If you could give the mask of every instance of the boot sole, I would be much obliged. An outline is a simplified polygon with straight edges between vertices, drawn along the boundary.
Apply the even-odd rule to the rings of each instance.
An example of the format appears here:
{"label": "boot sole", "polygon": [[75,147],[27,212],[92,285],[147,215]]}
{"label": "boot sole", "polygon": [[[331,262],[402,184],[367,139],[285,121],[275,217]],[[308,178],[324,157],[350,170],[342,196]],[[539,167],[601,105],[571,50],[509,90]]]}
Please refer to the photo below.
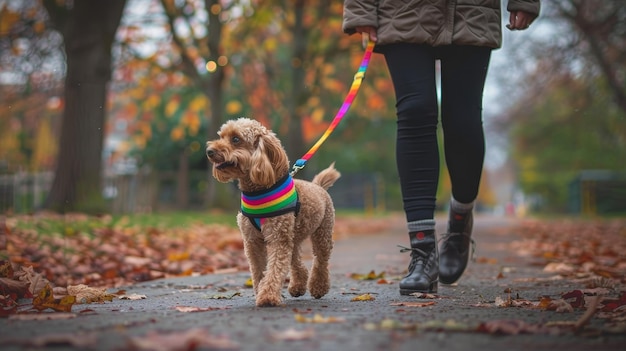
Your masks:
{"label": "boot sole", "polygon": [[424,290],[404,289],[400,289],[400,295],[410,295],[414,293],[437,293],[438,287],[438,283],[437,281],[432,283],[431,284],[428,289]]}

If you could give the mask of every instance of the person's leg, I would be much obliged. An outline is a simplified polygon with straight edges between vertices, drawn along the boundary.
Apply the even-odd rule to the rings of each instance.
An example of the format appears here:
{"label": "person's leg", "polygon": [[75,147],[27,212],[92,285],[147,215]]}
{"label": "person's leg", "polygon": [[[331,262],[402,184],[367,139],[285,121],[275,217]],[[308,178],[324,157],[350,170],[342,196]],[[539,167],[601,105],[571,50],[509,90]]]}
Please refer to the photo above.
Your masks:
{"label": "person's leg", "polygon": [[435,75],[435,59],[433,47],[411,44],[397,44],[384,47],[384,54],[394,87],[396,98],[397,126],[396,158],[411,247],[411,261],[409,265],[408,273],[400,283],[400,293],[406,295],[415,292],[436,292],[438,277],[438,262],[434,214],[439,173],[439,157],[437,141],[438,110]]}
{"label": "person's leg", "polygon": [[443,49],[441,58],[442,82],[442,124],[444,136],[445,157],[452,185],[452,195],[447,233],[442,236],[442,244],[440,248],[440,279],[443,283],[450,284],[458,280],[467,266],[470,254],[470,246],[473,221],[472,211],[478,192],[483,166],[485,147],[485,141],[482,120],[482,105],[484,85],[489,64],[491,49],[484,47],[462,46],[451,46]]}

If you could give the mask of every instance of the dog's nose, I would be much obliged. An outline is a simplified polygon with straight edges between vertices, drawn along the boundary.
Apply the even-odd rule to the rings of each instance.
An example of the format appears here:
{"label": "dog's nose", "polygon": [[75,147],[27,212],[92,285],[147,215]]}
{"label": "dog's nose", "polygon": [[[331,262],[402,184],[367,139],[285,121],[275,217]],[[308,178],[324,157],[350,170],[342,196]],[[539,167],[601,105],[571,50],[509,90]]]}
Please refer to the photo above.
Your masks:
{"label": "dog's nose", "polygon": [[209,149],[206,150],[206,154],[208,158],[209,156],[209,158],[215,154],[215,151],[214,150],[209,148]]}

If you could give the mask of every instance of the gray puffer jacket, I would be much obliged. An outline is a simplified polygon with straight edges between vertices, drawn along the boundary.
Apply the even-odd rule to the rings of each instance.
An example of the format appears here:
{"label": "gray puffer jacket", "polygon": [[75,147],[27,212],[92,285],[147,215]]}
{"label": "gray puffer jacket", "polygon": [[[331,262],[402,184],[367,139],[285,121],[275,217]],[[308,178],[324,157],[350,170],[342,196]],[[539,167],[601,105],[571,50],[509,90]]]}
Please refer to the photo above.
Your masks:
{"label": "gray puffer jacket", "polygon": [[[408,42],[436,46],[453,44],[464,45],[485,46],[495,48],[500,47],[502,42],[502,27],[501,0],[344,0],[343,31],[349,34],[354,34],[356,26],[372,26],[377,28],[378,41],[376,45],[382,45],[400,42]],[[538,15],[540,8],[540,0],[508,0],[507,11],[522,11]]]}

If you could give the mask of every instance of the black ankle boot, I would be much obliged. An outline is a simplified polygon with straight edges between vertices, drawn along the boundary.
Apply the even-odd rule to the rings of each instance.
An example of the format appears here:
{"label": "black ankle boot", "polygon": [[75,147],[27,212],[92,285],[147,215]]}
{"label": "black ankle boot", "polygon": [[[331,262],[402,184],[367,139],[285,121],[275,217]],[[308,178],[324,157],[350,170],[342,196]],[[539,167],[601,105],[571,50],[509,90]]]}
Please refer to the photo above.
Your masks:
{"label": "black ankle boot", "polygon": [[400,295],[409,295],[416,292],[429,293],[437,292],[439,271],[438,268],[439,261],[438,256],[436,239],[434,230],[428,230],[409,233],[411,248],[405,248],[400,252],[411,251],[411,260],[408,269],[408,273],[400,282]]}
{"label": "black ankle boot", "polygon": [[446,234],[442,235],[441,240],[439,263],[439,273],[441,282],[445,284],[452,284],[458,280],[462,275],[467,267],[470,256],[470,244],[474,242],[471,238],[473,223],[473,216],[471,211],[464,214],[454,213],[450,210],[448,226],[448,230]]}

